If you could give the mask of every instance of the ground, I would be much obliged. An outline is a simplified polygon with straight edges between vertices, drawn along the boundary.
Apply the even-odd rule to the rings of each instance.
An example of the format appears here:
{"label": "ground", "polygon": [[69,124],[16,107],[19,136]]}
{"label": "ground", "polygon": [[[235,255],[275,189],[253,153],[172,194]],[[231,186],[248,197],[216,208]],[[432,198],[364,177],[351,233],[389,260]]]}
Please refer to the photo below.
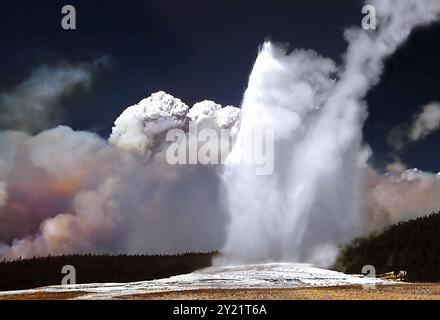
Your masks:
{"label": "ground", "polygon": [[326,269],[318,268],[305,264],[283,263],[262,264],[231,266],[216,266],[203,269],[187,274],[155,280],[123,283],[98,283],[50,286],[28,290],[0,292],[0,299],[85,299],[98,300],[105,299],[128,300],[170,299],[246,299],[250,300],[267,299],[368,299],[440,299],[440,283],[406,283],[368,277],[361,275],[353,275]]}
{"label": "ground", "polygon": [[[366,290],[359,285],[311,288],[275,289],[208,289],[164,292],[124,295],[119,296],[115,299],[126,300],[150,300],[173,299],[204,299],[233,300],[238,299],[250,300],[271,299],[294,300],[440,300],[440,284],[434,283],[425,284],[419,283],[407,283],[409,284],[387,285],[377,285],[375,289]],[[5,299],[14,300],[19,299],[29,300],[42,299],[46,300],[61,299],[80,299],[87,296],[87,292],[76,291],[74,292],[43,292],[0,296],[0,300]]]}

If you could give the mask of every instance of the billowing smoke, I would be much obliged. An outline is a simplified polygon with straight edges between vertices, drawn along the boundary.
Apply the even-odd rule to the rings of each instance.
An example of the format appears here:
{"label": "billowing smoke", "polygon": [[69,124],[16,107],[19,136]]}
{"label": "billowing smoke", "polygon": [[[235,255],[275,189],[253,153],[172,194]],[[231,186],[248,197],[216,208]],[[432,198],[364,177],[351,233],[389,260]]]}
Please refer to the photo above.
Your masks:
{"label": "billowing smoke", "polygon": [[108,61],[108,57],[104,56],[91,63],[81,63],[77,65],[65,65],[54,67],[43,65],[35,69],[31,74],[29,78],[14,88],[9,92],[0,94],[0,128],[5,129],[17,129],[24,130],[28,132],[35,133],[52,126],[57,123],[62,112],[61,104],[63,99],[72,94],[77,89],[90,87],[92,83],[94,73],[102,66],[106,65]]}
{"label": "billowing smoke", "polygon": [[0,207],[1,207],[6,204],[7,199],[6,184],[4,181],[0,181]]}
{"label": "billowing smoke", "polygon": [[399,124],[390,131],[387,138],[388,143],[397,151],[401,151],[407,144],[422,140],[432,133],[436,131],[440,128],[440,103],[436,102],[432,102],[422,107],[420,112],[414,116],[412,122]]}
{"label": "billowing smoke", "polygon": [[226,129],[230,130],[231,134],[235,136],[238,132],[239,128],[239,121],[241,113],[239,109],[235,107],[231,106],[226,106],[224,107],[212,101],[206,100],[195,104],[188,113],[187,116],[194,122],[198,125],[203,126],[205,122],[210,126],[212,126],[212,121],[215,125],[214,126],[222,129]]}
{"label": "billowing smoke", "polygon": [[[100,186],[102,177],[107,176],[111,179],[114,170],[108,167],[121,159],[115,159],[113,153],[99,137],[87,132],[75,132],[66,127],[58,127],[33,136],[18,131],[5,131],[0,134],[0,146],[3,151],[0,157],[1,168],[0,175],[7,183],[7,202],[0,210],[0,241],[11,246],[4,255],[13,257],[20,256],[25,257],[55,253],[71,252],[75,250],[81,251],[92,247],[89,239],[79,232],[85,232],[82,225],[98,238],[101,234],[100,226],[92,223],[100,217],[100,211],[83,217],[72,212],[76,196],[87,190],[91,192]],[[87,221],[81,220],[88,217]]]}
{"label": "billowing smoke", "polygon": [[185,124],[189,107],[180,100],[164,92],[157,92],[137,104],[127,108],[116,120],[112,133],[109,139],[110,144],[126,150],[138,153],[140,155],[148,155],[147,153],[153,151],[154,147],[161,142],[155,140],[161,133],[165,133],[172,128],[182,128]]}
{"label": "billowing smoke", "polygon": [[440,174],[436,174],[420,171],[416,169],[406,169],[404,165],[400,163],[395,163],[389,166],[389,171],[384,174],[380,174],[374,169],[368,169],[362,199],[362,232],[365,234],[377,230],[383,227],[397,222],[422,216],[438,211],[440,208]]}
{"label": "billowing smoke", "polygon": [[440,128],[440,103],[431,103],[425,106],[424,106],[421,113],[417,115],[411,129],[410,136],[411,141],[417,141],[425,138],[426,136]]}
{"label": "billowing smoke", "polygon": [[[165,159],[167,143],[163,134],[168,128],[175,127],[187,128],[187,113],[190,109],[179,100],[163,92],[157,92],[133,107],[128,108],[116,121],[109,143],[93,133],[76,131],[62,126],[43,131],[35,136],[19,131],[5,131],[0,133],[0,235],[1,253],[5,258],[28,257],[39,255],[91,252],[130,253],[168,253],[215,250],[222,246],[225,236],[226,216],[219,197],[220,187],[218,168],[211,166],[189,166],[169,165]],[[233,119],[226,126],[232,128],[237,127],[239,109],[230,107],[221,112],[220,107],[216,111],[223,115],[218,120],[212,115],[213,123],[225,124],[224,119]]]}
{"label": "billowing smoke", "polygon": [[362,127],[367,115],[365,104],[362,99],[371,86],[378,82],[383,66],[383,62],[408,36],[413,28],[430,23],[439,17],[440,1],[396,1],[372,1],[378,13],[378,32],[368,32],[359,28],[350,28],[344,33],[349,44],[342,66],[337,67],[328,59],[323,58],[311,51],[296,50],[289,52],[268,42],[263,45],[254,65],[243,101],[241,127],[236,143],[229,157],[234,160],[244,157],[245,136],[258,129],[275,129],[275,171],[272,175],[256,176],[250,168],[233,165],[228,166],[225,176],[231,221],[224,250],[227,261],[293,260],[323,265],[331,264],[337,254],[337,247],[361,231],[361,208],[362,174],[366,169],[367,150],[362,146]]}

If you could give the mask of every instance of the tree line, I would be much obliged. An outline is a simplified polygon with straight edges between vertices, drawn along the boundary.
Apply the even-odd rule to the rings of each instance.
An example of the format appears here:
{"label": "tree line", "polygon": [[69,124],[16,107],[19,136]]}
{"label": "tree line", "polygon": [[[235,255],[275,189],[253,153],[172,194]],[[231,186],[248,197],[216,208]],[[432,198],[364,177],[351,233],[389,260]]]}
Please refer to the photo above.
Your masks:
{"label": "tree line", "polygon": [[188,253],[177,255],[94,255],[91,254],[38,257],[28,259],[20,259],[12,261],[0,261],[0,291],[26,289],[52,285],[60,285],[64,276],[62,272],[63,266],[72,265],[76,271],[76,283],[130,282],[157,279],[182,274],[189,273],[201,268],[210,266],[212,258],[215,252],[207,253]]}
{"label": "tree line", "polygon": [[398,223],[387,228],[381,232],[372,234],[370,236],[356,239],[342,249],[339,262],[343,267],[343,271],[350,273],[359,273],[364,265],[371,265],[375,267],[377,274],[393,271],[407,271],[407,280],[413,282],[434,282],[440,280],[440,212],[412,220]]}

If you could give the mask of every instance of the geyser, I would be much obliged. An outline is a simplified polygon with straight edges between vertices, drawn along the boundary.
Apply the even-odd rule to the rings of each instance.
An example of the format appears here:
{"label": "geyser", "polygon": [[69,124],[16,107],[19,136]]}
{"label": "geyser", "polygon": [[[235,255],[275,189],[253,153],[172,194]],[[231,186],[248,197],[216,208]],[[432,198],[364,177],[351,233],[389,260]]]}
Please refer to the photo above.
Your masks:
{"label": "geyser", "polygon": [[[341,124],[333,123],[335,115],[324,107],[329,98],[329,93],[336,90],[332,75],[337,69],[332,61],[321,57],[312,51],[295,51],[287,55],[284,50],[267,41],[262,47],[250,77],[249,84],[243,100],[241,128],[235,145],[227,161],[243,157],[246,141],[243,137],[257,129],[275,129],[274,174],[257,176],[249,166],[227,165],[224,178],[226,184],[231,220],[225,251],[228,260],[249,262],[269,260],[309,261],[318,264],[326,264],[334,258],[337,242],[343,242],[353,237],[357,220],[357,202],[362,152],[359,126],[352,122],[361,121],[361,116],[347,116]],[[355,111],[360,114],[364,110]]]}
{"label": "geyser", "polygon": [[[368,31],[358,28],[350,28],[344,33],[349,45],[342,65],[338,67],[329,59],[321,57],[313,51],[296,50],[290,52],[267,41],[262,47],[254,65],[243,100],[241,126],[236,143],[228,158],[229,164],[225,170],[224,177],[230,220],[223,258],[228,262],[255,262],[268,260],[283,261],[287,260],[305,262],[326,266],[333,262],[337,254],[338,245],[345,243],[360,232],[360,199],[363,176],[367,170],[368,149],[362,145],[362,127],[367,115],[366,105],[362,100],[369,88],[379,80],[384,60],[406,39],[414,27],[432,22],[439,17],[440,2],[436,1],[372,1],[377,10],[379,31]],[[253,169],[248,166],[233,165],[245,155],[247,139],[242,138],[258,129],[275,129],[275,171],[272,175],[256,176]]]}

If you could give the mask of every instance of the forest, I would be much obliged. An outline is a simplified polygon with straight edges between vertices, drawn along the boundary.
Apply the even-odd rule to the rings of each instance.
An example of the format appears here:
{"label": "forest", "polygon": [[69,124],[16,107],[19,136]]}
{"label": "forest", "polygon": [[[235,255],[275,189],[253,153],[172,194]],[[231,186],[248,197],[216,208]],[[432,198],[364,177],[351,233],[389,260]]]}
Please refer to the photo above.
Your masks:
{"label": "forest", "polygon": [[342,249],[338,263],[343,266],[343,271],[349,273],[360,273],[363,266],[368,265],[374,266],[376,270],[376,274],[381,274],[393,271],[395,272],[402,271],[407,271],[407,281],[414,282],[435,282],[440,280],[440,212],[412,220],[404,221],[388,227],[381,232],[372,234],[366,237],[356,239]]}
{"label": "forest", "polygon": [[162,278],[188,273],[211,265],[211,260],[215,253],[189,253],[178,255],[75,255],[38,257],[24,260],[0,261],[0,291],[26,289],[52,285],[60,285],[66,274],[62,274],[63,267],[69,265],[75,267],[76,283],[132,282]]}

